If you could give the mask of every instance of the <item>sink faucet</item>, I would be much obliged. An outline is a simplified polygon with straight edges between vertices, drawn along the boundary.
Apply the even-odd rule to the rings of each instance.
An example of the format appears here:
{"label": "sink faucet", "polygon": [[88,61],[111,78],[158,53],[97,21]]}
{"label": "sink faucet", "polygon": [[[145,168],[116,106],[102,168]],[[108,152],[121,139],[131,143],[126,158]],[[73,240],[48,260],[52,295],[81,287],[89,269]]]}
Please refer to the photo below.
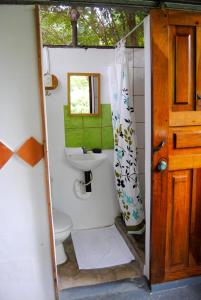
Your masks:
{"label": "sink faucet", "polygon": [[83,154],[87,154],[87,150],[84,146],[83,148],[82,146]]}

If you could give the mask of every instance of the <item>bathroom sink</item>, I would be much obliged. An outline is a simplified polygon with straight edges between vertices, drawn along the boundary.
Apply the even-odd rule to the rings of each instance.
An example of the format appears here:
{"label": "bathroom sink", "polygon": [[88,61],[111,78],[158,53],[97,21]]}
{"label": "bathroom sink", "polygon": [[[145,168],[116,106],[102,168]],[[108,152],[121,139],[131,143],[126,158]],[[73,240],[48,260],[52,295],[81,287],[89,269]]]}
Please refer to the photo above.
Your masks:
{"label": "bathroom sink", "polygon": [[94,170],[97,167],[106,159],[106,156],[102,153],[96,153],[78,154],[68,154],[67,151],[65,151],[66,157],[70,165],[79,170],[86,171]]}

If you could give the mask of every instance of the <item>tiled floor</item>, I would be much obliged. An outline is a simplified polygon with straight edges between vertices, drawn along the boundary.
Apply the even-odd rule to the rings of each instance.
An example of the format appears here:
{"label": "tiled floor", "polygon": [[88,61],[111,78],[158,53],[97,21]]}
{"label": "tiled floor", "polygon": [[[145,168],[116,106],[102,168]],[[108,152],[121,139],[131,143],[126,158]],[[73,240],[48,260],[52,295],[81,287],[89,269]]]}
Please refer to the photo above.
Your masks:
{"label": "tiled floor", "polygon": [[68,255],[69,259],[65,264],[58,266],[59,284],[59,289],[61,290],[70,288],[74,287],[78,287],[98,284],[103,283],[116,281],[129,278],[138,278],[142,276],[142,274],[139,263],[136,260],[128,264],[123,265],[114,267],[101,269],[91,270],[79,270],[76,260],[76,258],[71,238],[65,242],[65,250]]}

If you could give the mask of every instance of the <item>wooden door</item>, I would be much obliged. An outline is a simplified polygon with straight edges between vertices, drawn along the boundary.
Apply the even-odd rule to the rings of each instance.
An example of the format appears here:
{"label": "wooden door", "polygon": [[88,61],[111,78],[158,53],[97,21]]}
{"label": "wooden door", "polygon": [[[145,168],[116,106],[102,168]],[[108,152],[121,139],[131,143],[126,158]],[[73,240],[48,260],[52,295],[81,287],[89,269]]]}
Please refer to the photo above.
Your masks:
{"label": "wooden door", "polygon": [[152,135],[152,146],[153,150],[152,159],[152,204],[151,221],[151,283],[157,283],[201,274],[201,13],[192,13],[163,10],[153,10],[151,14],[151,36],[152,58],[152,118],[153,122]]}

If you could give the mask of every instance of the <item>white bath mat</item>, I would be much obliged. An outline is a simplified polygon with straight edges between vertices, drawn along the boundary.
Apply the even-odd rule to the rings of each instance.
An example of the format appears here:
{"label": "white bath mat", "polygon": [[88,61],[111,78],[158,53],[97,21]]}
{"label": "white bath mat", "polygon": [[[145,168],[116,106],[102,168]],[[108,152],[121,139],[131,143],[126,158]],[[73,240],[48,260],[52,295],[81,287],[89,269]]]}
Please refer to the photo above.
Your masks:
{"label": "white bath mat", "polygon": [[117,229],[115,225],[109,227],[93,229],[72,231],[72,238],[75,252],[78,264],[80,269],[91,269],[104,268],[124,264],[128,263],[135,259],[133,255],[130,251],[124,240]]}

